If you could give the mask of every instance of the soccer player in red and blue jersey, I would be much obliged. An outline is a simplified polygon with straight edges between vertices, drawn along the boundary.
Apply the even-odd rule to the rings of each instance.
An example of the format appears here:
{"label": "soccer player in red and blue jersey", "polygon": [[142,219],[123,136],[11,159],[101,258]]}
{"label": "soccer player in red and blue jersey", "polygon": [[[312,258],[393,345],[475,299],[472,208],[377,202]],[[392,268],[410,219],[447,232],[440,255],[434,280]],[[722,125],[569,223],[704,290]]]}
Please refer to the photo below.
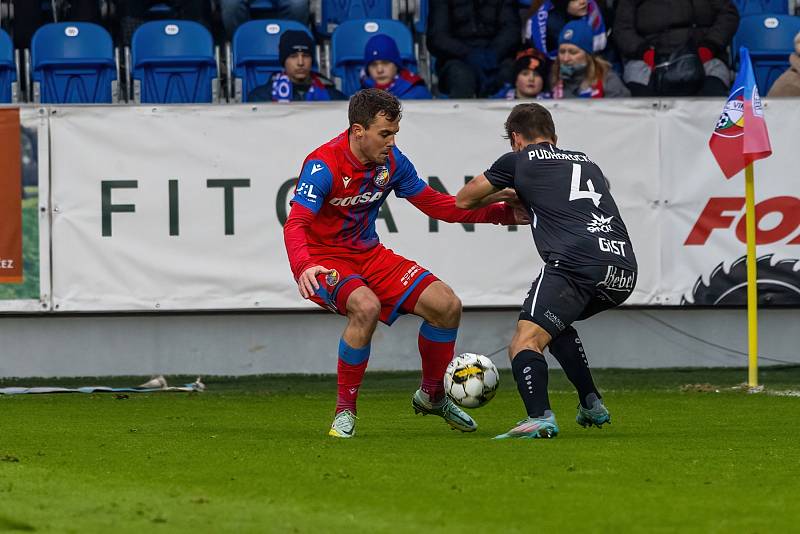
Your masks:
{"label": "soccer player in red and blue jersey", "polygon": [[391,192],[408,200],[428,216],[447,222],[482,222],[500,224],[525,224],[529,221],[519,209],[497,200],[511,200],[507,192],[501,191],[485,199],[484,207],[473,211],[456,208],[454,197],[435,191],[422,180],[411,163],[395,145],[401,114],[400,101],[388,92],[377,89],[364,89],[354,94],[349,103],[349,129],[310,153],[304,162],[284,229],[284,238],[293,274],[301,295],[323,307],[347,317],[347,324],[339,342],[338,357],[338,396],[335,416],[329,435],[346,439],[354,435],[357,396],[369,358],[371,339],[379,320],[390,326],[400,314],[414,314],[424,319],[419,332],[418,345],[422,360],[422,382],[411,401],[415,413],[439,415],[452,427],[465,432],[476,431],[477,425],[473,419],[446,397],[443,386],[444,371],[452,358],[461,314],[461,302],[450,288],[422,266],[395,253],[381,244],[375,229],[375,222],[381,206]]}

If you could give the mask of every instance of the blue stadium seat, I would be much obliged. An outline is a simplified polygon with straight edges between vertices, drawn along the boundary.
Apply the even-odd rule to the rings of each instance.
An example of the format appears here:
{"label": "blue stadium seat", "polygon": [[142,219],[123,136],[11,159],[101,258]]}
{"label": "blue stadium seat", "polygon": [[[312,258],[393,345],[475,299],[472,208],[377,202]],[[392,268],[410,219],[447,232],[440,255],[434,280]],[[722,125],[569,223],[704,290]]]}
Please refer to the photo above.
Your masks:
{"label": "blue stadium seat", "polygon": [[343,93],[351,95],[360,88],[360,75],[364,65],[364,51],[367,41],[374,35],[378,33],[386,34],[392,37],[396,42],[405,67],[416,72],[416,61],[413,40],[410,30],[401,22],[394,20],[363,19],[343,22],[334,31],[331,43],[331,72],[334,77],[341,79]]}
{"label": "blue stadium seat", "polygon": [[117,65],[111,37],[105,29],[96,24],[76,22],[74,23],[50,23],[39,28],[32,37],[31,46],[31,68],[34,91],[33,101],[43,103],[111,103],[116,95]]}
{"label": "blue stadium seat", "polygon": [[233,79],[235,86],[232,91],[236,101],[247,101],[247,96],[254,88],[267,82],[274,73],[282,71],[283,67],[279,60],[279,45],[280,37],[286,30],[295,30],[304,31],[313,39],[311,32],[308,27],[296,21],[284,20],[265,20],[249,21],[239,26],[234,34],[228,64],[232,66],[232,74],[229,79]]}
{"label": "blue stadium seat", "polygon": [[11,38],[4,30],[0,29],[0,103],[11,103],[15,101],[17,73],[13,44]]}
{"label": "blue stadium seat", "polygon": [[789,0],[732,0],[741,15],[768,14],[789,14]]}
{"label": "blue stadium seat", "polygon": [[133,89],[133,101],[145,103],[211,103],[217,98],[218,68],[212,36],[206,28],[200,24],[192,21],[178,20],[162,20],[148,22],[140,26],[133,35],[131,46]]}
{"label": "blue stadium seat", "polygon": [[409,0],[409,4],[414,3],[415,5],[413,16],[413,26],[414,30],[417,34],[424,35],[427,30],[427,23],[429,8],[429,0]]}
{"label": "blue stadium seat", "polygon": [[316,29],[319,34],[326,36],[331,36],[335,28],[340,24],[346,21],[356,19],[397,19],[399,14],[399,0],[318,0],[314,8]]}
{"label": "blue stadium seat", "polygon": [[759,91],[761,95],[765,95],[774,82],[789,66],[788,56],[794,51],[793,38],[800,30],[800,17],[787,15],[749,15],[741,18],[739,28],[734,39],[735,50],[738,55],[739,46],[744,46],[748,48],[751,57]]}

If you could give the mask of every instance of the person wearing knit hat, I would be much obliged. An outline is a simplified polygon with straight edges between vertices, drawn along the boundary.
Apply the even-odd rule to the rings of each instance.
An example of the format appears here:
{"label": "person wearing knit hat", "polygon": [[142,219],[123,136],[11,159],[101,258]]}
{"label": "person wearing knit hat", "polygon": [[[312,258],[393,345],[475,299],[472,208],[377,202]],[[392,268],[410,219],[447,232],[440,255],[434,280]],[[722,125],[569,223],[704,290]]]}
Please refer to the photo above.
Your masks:
{"label": "person wearing knit hat", "polygon": [[794,47],[795,51],[789,57],[789,68],[774,82],[767,95],[769,97],[795,97],[800,96],[800,32],[794,37]]}
{"label": "person wearing knit hat", "polygon": [[591,29],[584,21],[572,21],[564,26],[559,36],[559,48],[566,43],[574,45],[588,54],[593,54],[593,43]]}
{"label": "person wearing knit hat", "polygon": [[310,72],[310,67],[314,54],[315,43],[309,34],[301,30],[287,30],[280,36],[279,45],[279,62],[286,67],[286,60],[295,54],[302,55],[307,60],[308,66],[308,72]]}
{"label": "person wearing knit hat", "polygon": [[361,77],[362,88],[377,88],[385,90],[402,99],[431,99],[432,95],[427,88],[423,79],[409,70],[404,68],[399,50],[395,41],[391,36],[383,34],[376,34],[369,39],[365,46],[364,59],[365,67]]}
{"label": "person wearing knit hat", "polygon": [[544,92],[547,59],[536,49],[528,49],[519,53],[513,65],[513,83],[507,83],[491,98],[499,98],[512,100],[516,99],[537,98],[548,98],[550,94]]}
{"label": "person wearing knit hat", "polygon": [[553,90],[553,98],[577,98],[628,97],[630,92],[608,62],[593,53],[592,29],[583,20],[575,20],[566,24],[560,33],[558,53],[551,72],[551,82]]}
{"label": "person wearing knit hat", "polygon": [[284,102],[297,101],[313,101],[346,100],[345,95],[336,89],[329,80],[312,71],[315,44],[312,38],[307,32],[300,30],[287,30],[281,36],[279,42],[279,60],[284,68],[283,72],[277,73],[266,84],[255,87],[246,98],[247,102],[270,101]]}

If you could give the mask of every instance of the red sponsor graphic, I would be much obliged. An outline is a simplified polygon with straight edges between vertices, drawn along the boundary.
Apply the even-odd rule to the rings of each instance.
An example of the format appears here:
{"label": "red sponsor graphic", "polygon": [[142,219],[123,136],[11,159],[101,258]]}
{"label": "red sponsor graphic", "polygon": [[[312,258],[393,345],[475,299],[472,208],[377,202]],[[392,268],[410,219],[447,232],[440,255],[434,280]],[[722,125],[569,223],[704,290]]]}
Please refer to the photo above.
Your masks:
{"label": "red sponsor graphic", "polygon": [[[756,243],[760,245],[776,243],[787,240],[789,245],[800,245],[800,198],[789,196],[777,196],[762,201],[755,205],[756,227]],[[714,230],[730,229],[735,223],[735,235],[742,243],[746,243],[745,197],[711,197],[706,205],[685,241],[684,245],[705,245]],[[769,216],[769,227],[763,220]]]}
{"label": "red sponsor graphic", "polygon": [[22,244],[21,173],[20,146],[20,125],[18,109],[5,109],[0,111],[0,283],[21,283],[23,279]]}

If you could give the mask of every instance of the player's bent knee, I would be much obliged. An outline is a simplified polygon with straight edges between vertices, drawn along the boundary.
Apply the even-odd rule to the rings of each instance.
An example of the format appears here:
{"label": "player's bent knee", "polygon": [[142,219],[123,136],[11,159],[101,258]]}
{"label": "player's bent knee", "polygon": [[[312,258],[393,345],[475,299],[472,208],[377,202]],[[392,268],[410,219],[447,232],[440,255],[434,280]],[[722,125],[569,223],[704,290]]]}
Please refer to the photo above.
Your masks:
{"label": "player's bent knee", "polygon": [[509,346],[509,356],[512,360],[521,350],[531,350],[542,353],[551,340],[550,334],[537,324],[526,321],[519,321],[516,331]]}
{"label": "player's bent knee", "polygon": [[438,326],[450,328],[457,327],[460,322],[462,307],[462,302],[449,287],[445,285],[440,295],[435,309],[436,315],[434,322]]}
{"label": "player's bent knee", "polygon": [[451,325],[455,324],[457,325],[460,320],[462,309],[462,303],[459,297],[448,287],[447,289],[448,297],[444,300],[442,308],[442,321]]}
{"label": "player's bent knee", "polygon": [[414,313],[422,317],[434,326],[445,328],[453,328],[458,326],[460,321],[462,305],[461,301],[455,294],[451,288],[442,282],[437,280],[428,287],[424,291],[417,302],[414,309]]}
{"label": "player's bent knee", "polygon": [[375,323],[379,320],[381,309],[381,304],[376,295],[366,288],[361,288],[352,293],[348,299],[347,304],[347,316],[353,320],[366,324]]}

